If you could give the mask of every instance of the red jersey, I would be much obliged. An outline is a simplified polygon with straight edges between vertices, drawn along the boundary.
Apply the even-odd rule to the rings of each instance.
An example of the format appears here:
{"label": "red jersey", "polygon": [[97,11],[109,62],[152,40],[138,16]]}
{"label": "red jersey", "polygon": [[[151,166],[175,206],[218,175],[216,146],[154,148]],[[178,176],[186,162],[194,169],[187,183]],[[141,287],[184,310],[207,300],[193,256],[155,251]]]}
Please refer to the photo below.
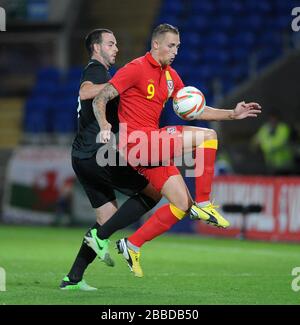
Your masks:
{"label": "red jersey", "polygon": [[173,97],[184,85],[176,71],[169,66],[163,67],[155,60],[149,52],[144,56],[140,57],[132,61],[117,71],[114,77],[109,81],[116,89],[120,95],[120,100],[118,112],[120,123],[127,123],[128,131],[141,130],[158,129],[160,115],[165,103],[169,97]]}

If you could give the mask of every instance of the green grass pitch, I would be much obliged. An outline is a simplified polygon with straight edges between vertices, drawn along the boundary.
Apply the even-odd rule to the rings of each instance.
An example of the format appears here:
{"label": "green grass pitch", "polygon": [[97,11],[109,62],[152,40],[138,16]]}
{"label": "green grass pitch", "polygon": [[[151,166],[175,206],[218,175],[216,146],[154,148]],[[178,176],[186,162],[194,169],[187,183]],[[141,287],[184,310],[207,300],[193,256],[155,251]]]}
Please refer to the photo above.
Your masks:
{"label": "green grass pitch", "polygon": [[[116,304],[139,305],[191,305],[214,304],[300,304],[300,291],[294,292],[291,287],[293,277],[291,273],[293,268],[300,265],[300,249],[299,244],[272,243],[244,241],[233,239],[205,238],[198,236],[164,235],[145,245],[142,250],[141,263],[145,274],[144,278],[135,278],[130,272],[121,256],[117,255],[114,249],[110,250],[116,262],[115,268],[109,268],[96,259],[86,273],[85,278],[88,283],[99,288],[97,292],[78,292],[62,291],[58,289],[59,283],[70,267],[80,244],[84,229],[45,228],[39,227],[14,227],[0,225],[0,266],[6,270],[6,291],[0,291],[0,304],[12,305],[17,304],[47,304],[112,305]],[[113,248],[115,240],[125,235],[120,232],[112,237],[111,245]]]}

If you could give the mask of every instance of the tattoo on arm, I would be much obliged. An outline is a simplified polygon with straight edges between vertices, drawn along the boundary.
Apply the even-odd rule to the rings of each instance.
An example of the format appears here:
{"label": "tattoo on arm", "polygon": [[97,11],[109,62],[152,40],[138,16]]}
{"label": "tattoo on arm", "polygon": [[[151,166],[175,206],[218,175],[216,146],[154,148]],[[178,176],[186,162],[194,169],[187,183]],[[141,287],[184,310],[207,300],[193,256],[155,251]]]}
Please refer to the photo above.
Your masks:
{"label": "tattoo on arm", "polygon": [[99,125],[101,125],[102,122],[106,122],[106,105],[109,100],[111,100],[119,95],[118,91],[110,84],[108,82],[105,86],[94,99],[93,102],[93,109],[94,113]]}

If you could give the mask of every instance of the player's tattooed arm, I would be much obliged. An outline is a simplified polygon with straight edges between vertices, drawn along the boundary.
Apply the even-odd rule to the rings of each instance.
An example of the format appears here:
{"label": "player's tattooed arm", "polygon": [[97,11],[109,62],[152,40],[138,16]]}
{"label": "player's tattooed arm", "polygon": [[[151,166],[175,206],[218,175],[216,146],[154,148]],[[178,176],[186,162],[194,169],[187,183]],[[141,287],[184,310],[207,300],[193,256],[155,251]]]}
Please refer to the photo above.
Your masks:
{"label": "player's tattooed arm", "polygon": [[110,138],[111,124],[107,122],[106,115],[106,106],[108,101],[113,99],[119,95],[118,91],[109,83],[107,83],[104,87],[94,99],[93,102],[93,110],[96,118],[100,127],[101,132],[100,133],[100,141],[106,143],[104,142],[108,142]]}
{"label": "player's tattooed arm", "polygon": [[108,101],[111,100],[119,95],[117,90],[109,83],[107,83],[104,87],[93,100],[93,110],[96,118],[99,124],[100,128],[103,123],[107,122],[106,117],[106,106]]}

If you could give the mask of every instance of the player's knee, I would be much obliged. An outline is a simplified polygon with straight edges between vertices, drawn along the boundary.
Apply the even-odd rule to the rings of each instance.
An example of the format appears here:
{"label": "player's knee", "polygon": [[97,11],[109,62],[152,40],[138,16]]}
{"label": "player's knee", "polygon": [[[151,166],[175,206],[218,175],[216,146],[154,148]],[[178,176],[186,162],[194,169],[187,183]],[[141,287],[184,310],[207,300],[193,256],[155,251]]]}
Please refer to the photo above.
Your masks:
{"label": "player's knee", "polygon": [[217,134],[215,130],[211,129],[207,129],[205,132],[205,140],[213,140],[217,139]]}
{"label": "player's knee", "polygon": [[192,206],[193,202],[189,199],[181,198],[183,199],[175,200],[177,201],[173,203],[174,206],[182,211],[187,212],[190,208]]}

